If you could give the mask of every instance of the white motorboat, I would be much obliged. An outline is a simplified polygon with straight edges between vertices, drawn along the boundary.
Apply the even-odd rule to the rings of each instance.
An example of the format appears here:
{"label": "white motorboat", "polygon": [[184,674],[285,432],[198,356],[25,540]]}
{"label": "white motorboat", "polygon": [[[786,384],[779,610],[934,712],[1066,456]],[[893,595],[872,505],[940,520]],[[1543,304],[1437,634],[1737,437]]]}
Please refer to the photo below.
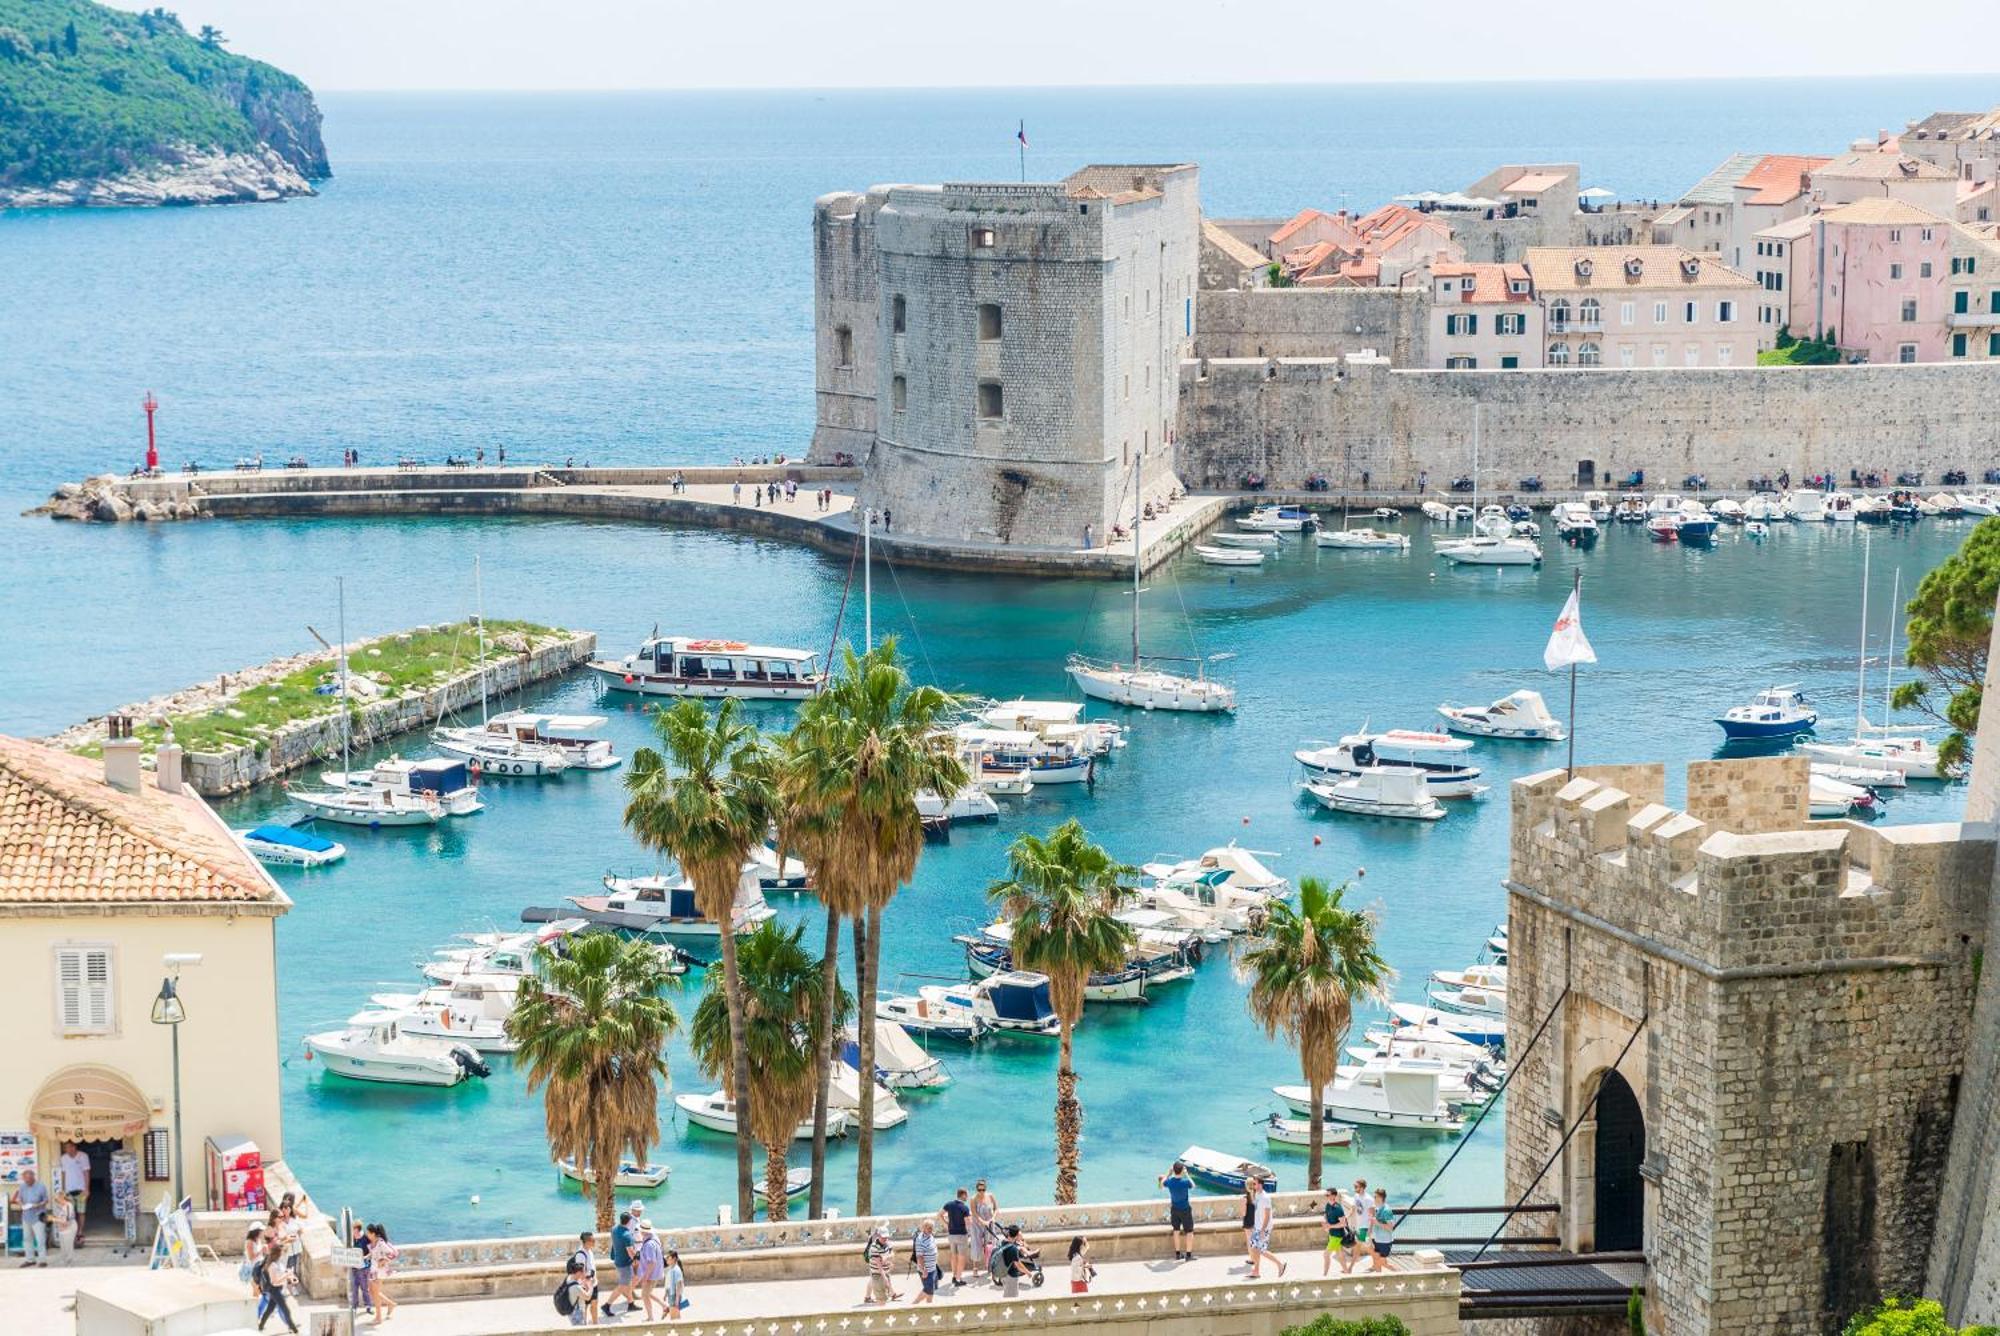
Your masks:
{"label": "white motorboat", "polygon": [[[720,940],[721,926],[700,912],[691,880],[677,870],[672,873],[633,877],[603,876],[602,883],[607,894],[599,896],[567,896],[567,901],[592,923],[628,931],[644,932],[666,938],[713,942]],[[743,937],[776,915],[764,898],[761,880],[753,865],[740,877],[733,909],[732,933]]]}
{"label": "white motorboat", "polygon": [[1496,537],[1476,536],[1435,545],[1435,554],[1455,565],[1500,566],[1526,566],[1539,564],[1543,556],[1541,546],[1531,539],[1516,537]]}
{"label": "white motorboat", "polygon": [[824,681],[814,651],[758,645],[723,639],[655,636],[644,641],[635,653],[616,660],[594,660],[587,665],[608,689],[647,695],[799,700],[816,693]]}
{"label": "white motorboat", "polygon": [[1644,523],[1647,518],[1647,506],[1643,496],[1632,494],[1620,497],[1613,512],[1615,523],[1636,524]]}
{"label": "white motorboat", "polygon": [[305,808],[315,819],[371,828],[434,825],[446,814],[435,796],[414,796],[380,787],[315,791],[287,787],[286,794],[290,800]]}
{"label": "white motorboat", "polygon": [[1799,522],[1819,522],[1826,518],[1826,493],[1816,489],[1801,489],[1787,492],[1781,500],[1781,512]]}
{"label": "white motorboat", "polygon": [[1383,522],[1392,523],[1400,522],[1402,518],[1402,512],[1390,506],[1378,506],[1371,513],[1373,518]]}
{"label": "white motorboat", "polygon": [[1743,523],[1747,517],[1746,505],[1731,498],[1725,497],[1719,499],[1707,508],[1720,523],[1735,524]]}
{"label": "white motorboat", "polygon": [[1886,523],[1892,515],[1892,505],[1887,497],[1874,494],[1863,494],[1854,498],[1852,508],[1852,517],[1856,522],[1877,523]]}
{"label": "white motorboat", "polygon": [[985,1030],[969,990],[954,987],[928,986],[915,994],[878,996],[875,1011],[878,1021],[894,1023],[906,1031],[967,1042],[975,1041]]}
{"label": "white motorboat", "polygon": [[1825,495],[1821,519],[1831,523],[1852,523],[1857,519],[1856,498],[1850,493],[1843,491],[1835,491]]}
{"label": "white motorboat", "polygon": [[1309,781],[1303,786],[1315,800],[1330,810],[1360,815],[1429,821],[1441,820],[1445,814],[1443,806],[1428,792],[1422,775],[1412,770],[1378,768],[1347,776],[1335,782]]}
{"label": "white motorboat", "polygon": [[1095,756],[1105,756],[1128,745],[1126,726],[1111,721],[1080,718],[1085,705],[1074,701],[1014,699],[975,706],[973,713],[978,721],[992,728],[1031,732]]}
{"label": "white motorboat", "polygon": [[1420,503],[1419,510],[1428,519],[1436,523],[1445,523],[1450,522],[1452,515],[1451,508],[1444,503],[1432,500],[1426,500]]}
{"label": "white motorboat", "polygon": [[570,757],[564,750],[527,738],[518,737],[508,730],[494,730],[491,720],[478,726],[440,726],[432,731],[432,744],[446,754],[476,766],[483,777],[540,777],[560,774],[571,767]]}
{"label": "white motorboat", "polygon": [[1846,765],[1815,760],[1810,763],[1810,774],[1849,784],[1873,789],[1886,788],[1902,788],[1907,786],[1907,775],[1900,770]]}
{"label": "white motorboat", "polygon": [[350,1018],[344,1028],[307,1035],[304,1042],[308,1057],[321,1062],[327,1071],[351,1079],[382,1083],[451,1087],[467,1079],[490,1075],[490,1068],[468,1043],[409,1035],[402,1030],[403,1013],[376,1009],[361,1012]]}
{"label": "white motorboat", "polygon": [[1227,1153],[1196,1145],[1191,1145],[1174,1158],[1185,1166],[1190,1176],[1203,1185],[1212,1189],[1241,1194],[1253,1178],[1261,1182],[1268,1191],[1277,1191],[1276,1175],[1266,1165]]}
{"label": "white motorboat", "polygon": [[1504,988],[1491,988],[1480,986],[1453,987],[1433,984],[1428,994],[1429,999],[1439,1007],[1465,1014],[1492,1016],[1504,1020],[1506,1005],[1506,993]]}
{"label": "white motorboat", "polygon": [[1756,541],[1761,541],[1769,535],[1770,531],[1768,524],[1761,520],[1750,520],[1745,524],[1744,529],[1745,536]]}
{"label": "white motorboat", "polygon": [[1437,707],[1450,732],[1499,739],[1538,741],[1561,741],[1567,736],[1566,727],[1550,714],[1539,692],[1524,689],[1515,691],[1487,706],[1458,706],[1447,704]]}
{"label": "white motorboat", "polygon": [[1558,536],[1567,541],[1582,544],[1594,541],[1599,533],[1599,525],[1589,506],[1581,502],[1560,502],[1552,508],[1551,514]]}
{"label": "white motorboat", "polygon": [[340,860],[347,853],[344,845],[290,825],[268,824],[233,832],[239,843],[261,862],[278,865],[308,867],[324,866]]}
{"label": "white motorboat", "polygon": [[1448,734],[1413,730],[1390,730],[1379,733],[1364,732],[1345,736],[1334,745],[1296,750],[1293,757],[1314,778],[1334,779],[1382,770],[1412,770],[1422,774],[1433,797],[1471,797],[1485,790],[1478,782],[1481,770],[1463,762],[1474,743]]}
{"label": "white motorboat", "polygon": [[1761,492],[1755,494],[1742,504],[1742,517],[1747,522],[1773,522],[1790,518],[1784,510],[1783,497],[1775,493]]}
{"label": "white motorboat", "polygon": [[998,818],[1000,809],[990,792],[976,780],[957,791],[948,802],[930,790],[920,790],[914,795],[918,813],[925,821],[940,820],[954,821]]}
{"label": "white motorboat", "polygon": [[[988,924],[975,933],[956,934],[953,939],[965,949],[968,972],[976,978],[1003,977],[1013,972],[1014,963],[1011,942],[1011,923],[998,922]],[[1132,1004],[1145,1002],[1147,987],[1151,981],[1148,970],[1142,965],[1128,960],[1127,965],[1116,970],[1088,975],[1082,991],[1086,1002]]]}
{"label": "white motorboat", "polygon": [[[674,1097],[675,1104],[692,1125],[733,1138],[737,1133],[736,1103],[720,1090],[710,1092],[679,1094]],[[827,1136],[845,1136],[851,1125],[848,1110],[830,1106],[827,1112]],[[808,1117],[799,1122],[793,1139],[811,1141],[814,1135],[813,1118]]]}
{"label": "white motorboat", "polygon": [[1145,863],[1140,870],[1158,882],[1179,884],[1198,882],[1219,871],[1226,874],[1219,884],[1233,891],[1258,893],[1266,897],[1284,894],[1289,888],[1289,881],[1271,870],[1261,862],[1257,852],[1239,847],[1234,842],[1208,850],[1197,858],[1170,862],[1158,860]]}
{"label": "white motorboat", "polygon": [[1404,535],[1385,532],[1371,528],[1343,528],[1338,530],[1320,529],[1315,533],[1315,542],[1318,547],[1346,550],[1380,550],[1407,551],[1410,540]]}
{"label": "white motorboat", "polygon": [[1314,1110],[1309,1107],[1309,1090],[1302,1086],[1275,1087],[1273,1092],[1300,1114],[1344,1121],[1359,1127],[1380,1126],[1456,1134],[1464,1129],[1464,1120],[1443,1100],[1440,1089],[1445,1073],[1443,1064],[1419,1059],[1398,1060],[1375,1081],[1334,1081],[1323,1093],[1321,1109]]}
{"label": "white motorboat", "polygon": [[1403,1026],[1435,1027],[1470,1043],[1495,1047],[1504,1045],[1506,1038],[1505,1017],[1476,1015],[1445,1010],[1434,1006],[1398,1002],[1391,1004],[1389,1010]]}
{"label": "white motorboat", "polygon": [[1847,816],[1856,811],[1873,812],[1876,808],[1878,799],[1871,789],[1813,774],[1809,781],[1809,815],[1815,819],[1835,819]]}
{"label": "white motorboat", "polygon": [[[1364,1060],[1338,1065],[1334,1084],[1356,1093],[1369,1085],[1380,1086],[1391,1072],[1418,1069],[1437,1073],[1437,1096],[1449,1106],[1484,1103],[1492,1093],[1489,1087],[1498,1084],[1482,1075],[1475,1076],[1475,1067],[1448,1061],[1442,1058],[1422,1058],[1401,1054],[1386,1055],[1364,1050]],[[1294,1107],[1302,1113],[1307,1105],[1307,1090],[1303,1086],[1283,1088],[1296,1092]]]}
{"label": "white motorboat", "polygon": [[1281,505],[1267,505],[1254,508],[1246,515],[1237,518],[1239,528],[1282,533],[1298,533],[1318,524],[1318,516],[1313,512],[1301,507]]}
{"label": "white motorboat", "polygon": [[1034,786],[1033,779],[1025,772],[1010,772],[982,773],[976,781],[985,792],[999,796],[1024,797],[1032,793]]}
{"label": "white motorboat", "polygon": [[1508,973],[1506,965],[1474,964],[1459,970],[1433,970],[1429,977],[1435,983],[1454,988],[1483,988],[1503,994],[1506,990]]}
{"label": "white motorboat", "polygon": [[[1291,1118],[1274,1112],[1258,1122],[1265,1130],[1266,1140],[1273,1144],[1292,1146],[1309,1146],[1312,1128],[1310,1118]],[[1321,1118],[1322,1145],[1326,1147],[1346,1147],[1354,1143],[1356,1130],[1353,1125],[1328,1118]]]}
{"label": "white motorboat", "polygon": [[[788,1200],[807,1193],[813,1184],[813,1176],[809,1167],[787,1168],[784,1191]],[[760,1202],[765,1202],[768,1194],[764,1183],[760,1176],[753,1184],[752,1192],[755,1199]]]}
{"label": "white motorboat", "polygon": [[588,735],[606,723],[604,716],[543,713],[525,710],[515,710],[495,714],[487,721],[486,730],[490,732],[506,729],[519,741],[559,749],[567,759],[570,769],[603,770],[617,768],[622,762],[609,739]]}
{"label": "white motorboat", "polygon": [[1920,735],[1860,738],[1849,743],[1811,742],[1802,744],[1799,750],[1810,757],[1833,764],[1873,770],[1895,770],[1908,779],[1946,781],[1956,778],[1956,773],[1941,764],[1937,748]]}
{"label": "white motorboat", "polygon": [[331,789],[361,791],[383,788],[403,797],[435,799],[445,816],[470,816],[484,810],[469,763],[454,756],[413,759],[392,756],[366,771],[324,771],[321,778]]}
{"label": "white motorboat", "polygon": [[1508,514],[1505,508],[1497,504],[1490,504],[1481,508],[1474,525],[1475,535],[1496,538],[1503,538],[1514,534],[1514,520]]}
{"label": "white motorboat", "polygon": [[1982,517],[2000,514],[2000,494],[1990,492],[1958,493],[1958,500],[1960,508],[1965,514]]}
{"label": "white motorboat", "polygon": [[1207,535],[1209,542],[1218,546],[1266,550],[1275,549],[1281,544],[1278,535],[1270,531],[1236,531],[1216,530]]}
{"label": "white motorboat", "polygon": [[[862,1103],[860,1074],[844,1061],[836,1061],[831,1068],[828,1099],[829,1112],[837,1110],[845,1115],[850,1126],[857,1126],[861,1123]],[[908,1121],[908,1112],[899,1102],[892,1091],[878,1080],[868,1081],[873,1107],[873,1127],[879,1131],[899,1126]]]}
{"label": "white motorboat", "polygon": [[991,975],[968,984],[939,988],[927,987],[920,990],[922,996],[940,1008],[964,1007],[988,1031],[1055,1037],[1061,1029],[1052,1004],[1047,977],[1037,973],[1015,970]]}
{"label": "white motorboat", "polygon": [[1210,565],[1234,567],[1257,567],[1262,565],[1265,553],[1261,550],[1246,548],[1209,546],[1195,543],[1193,550],[1202,563]]}
{"label": "white motorboat", "polygon": [[1611,500],[1605,491],[1589,491],[1584,494],[1583,502],[1591,518],[1600,524],[1611,518],[1613,512]]}
{"label": "white motorboat", "polygon": [[494,987],[497,980],[508,980],[502,990],[511,993],[520,979],[534,972],[534,953],[539,946],[556,942],[589,924],[579,918],[541,925],[536,931],[505,935],[497,940],[460,948],[444,948],[421,966],[421,973],[430,982],[449,985],[478,983],[483,987]]}
{"label": "white motorboat", "polygon": [[[878,1015],[874,1021],[875,1035],[874,1064],[878,1081],[892,1090],[921,1090],[941,1088],[951,1083],[951,1074],[941,1060],[931,1055],[915,1042],[903,1025]],[[849,1068],[858,1070],[859,1060],[858,1032],[852,1023],[843,1028],[840,1056]]]}
{"label": "white motorboat", "polygon": [[1080,745],[1081,739],[1059,740],[1029,729],[1003,729],[963,722],[952,729],[970,769],[976,764],[978,776],[1014,774],[1024,776],[1037,785],[1088,783],[1095,777],[1095,756]]}
{"label": "white motorboat", "polygon": [[1475,512],[1470,505],[1461,503],[1451,507],[1450,513],[1452,522],[1457,523],[1469,522],[1474,518]]}
{"label": "white motorboat", "polygon": [[762,890],[768,893],[774,891],[803,891],[811,889],[813,882],[810,868],[795,856],[786,856],[781,863],[776,849],[767,843],[753,846],[744,870],[755,875]]}
{"label": "white motorboat", "polygon": [[1647,501],[1646,514],[1650,517],[1664,515],[1679,517],[1686,501],[1682,494],[1674,492],[1660,492],[1652,495]]}
{"label": "white motorboat", "polygon": [[[672,1169],[664,1164],[642,1164],[629,1160],[622,1160],[614,1177],[614,1184],[618,1189],[656,1190],[666,1185]],[[579,1167],[573,1157],[565,1157],[557,1161],[557,1166],[563,1178],[588,1186],[595,1185],[596,1175],[594,1168],[588,1165]]]}
{"label": "white motorboat", "polygon": [[369,999],[375,1007],[403,1013],[402,1029],[405,1034],[434,1038],[451,1039],[468,1044],[480,1052],[511,1053],[518,1047],[505,1028],[515,1002],[516,990],[493,986],[477,977],[448,984],[434,984],[415,993],[375,993]]}
{"label": "white motorboat", "polygon": [[1436,1057],[1456,1065],[1473,1066],[1483,1063],[1496,1066],[1501,1062],[1494,1047],[1465,1040],[1439,1025],[1407,1025],[1399,1022],[1389,1029],[1368,1028],[1363,1037],[1379,1051],[1395,1051],[1414,1057]]}

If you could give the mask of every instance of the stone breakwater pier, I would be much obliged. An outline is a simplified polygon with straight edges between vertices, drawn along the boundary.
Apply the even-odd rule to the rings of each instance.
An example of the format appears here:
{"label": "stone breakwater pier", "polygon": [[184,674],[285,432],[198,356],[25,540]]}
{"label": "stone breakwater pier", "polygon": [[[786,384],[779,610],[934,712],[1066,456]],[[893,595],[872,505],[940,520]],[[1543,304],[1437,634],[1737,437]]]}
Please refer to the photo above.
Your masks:
{"label": "stone breakwater pier", "polygon": [[[395,516],[532,516],[720,529],[812,546],[844,558],[853,553],[859,533],[856,496],[863,479],[859,468],[802,465],[689,468],[558,468],[550,467],[273,469],[135,477],[108,475],[65,485],[31,513],[72,520],[140,522],[235,518],[361,518]],[[1081,531],[1072,546],[954,540],[898,533],[893,509],[877,520],[873,539],[887,559],[927,568],[1038,575],[1129,578],[1133,556],[1130,538],[1107,545],[1099,532],[1085,548]],[[1231,511],[1283,498],[1219,494],[1182,496],[1141,527],[1147,570],[1189,545]],[[757,493],[773,483],[781,489],[775,502]],[[820,489],[832,492],[825,510],[814,499]],[[782,492],[785,482],[796,483],[798,493],[788,501]]]}
{"label": "stone breakwater pier", "polygon": [[[269,725],[259,724],[254,713],[259,693],[276,692],[287,678],[336,671],[331,651],[287,656],[110,712],[131,719],[148,753],[167,741],[182,742],[186,783],[206,797],[234,794],[340,753],[343,723],[337,701],[329,696],[327,710]],[[352,702],[348,738],[354,748],[365,748],[435,723],[480,701],[482,664],[468,661],[434,682],[388,691],[376,699]],[[490,699],[563,675],[596,655],[597,634],[546,629],[518,631],[495,628],[484,665],[484,690]],[[429,631],[430,627],[351,642],[346,647],[351,680],[369,677],[371,652]],[[77,724],[45,741],[64,750],[88,750],[103,742],[106,718],[102,716]],[[216,730],[201,725],[222,720],[224,741],[199,741],[175,724],[192,721],[201,738],[214,739]]]}

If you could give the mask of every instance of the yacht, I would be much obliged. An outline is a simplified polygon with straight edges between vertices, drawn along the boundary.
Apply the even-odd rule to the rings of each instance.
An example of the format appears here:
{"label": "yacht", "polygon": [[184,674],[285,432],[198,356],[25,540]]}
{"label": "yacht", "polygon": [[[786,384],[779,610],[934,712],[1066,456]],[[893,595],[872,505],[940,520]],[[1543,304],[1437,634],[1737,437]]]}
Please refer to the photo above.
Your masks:
{"label": "yacht", "polygon": [[[481,760],[482,775],[502,773],[470,749],[486,745],[489,738],[505,735],[517,746],[552,751],[561,756],[567,769],[608,770],[623,763],[608,739],[586,735],[607,722],[603,716],[554,714],[519,710],[495,714],[478,729],[437,730],[433,736],[441,750]],[[480,735],[462,739],[466,751],[455,751],[455,743],[442,735],[449,734]],[[510,765],[505,774],[526,773],[513,771]]]}
{"label": "yacht", "polygon": [[435,795],[415,795],[380,786],[322,791],[286,788],[287,797],[308,811],[314,819],[370,828],[433,825],[446,816],[443,807]]}
{"label": "yacht", "polygon": [[510,994],[517,988],[520,979],[534,972],[534,954],[537,948],[549,944],[559,950],[561,940],[589,926],[583,918],[570,918],[544,923],[533,931],[505,934],[479,940],[466,947],[442,949],[420,967],[423,976],[434,984],[477,986]]}
{"label": "yacht", "polygon": [[1819,717],[1802,696],[1796,683],[1771,688],[1759,693],[1750,704],[1733,707],[1715,720],[1730,740],[1763,740],[1787,738],[1812,731]]}
{"label": "yacht", "polygon": [[1157,860],[1143,864],[1140,870],[1157,882],[1178,884],[1206,880],[1218,872],[1223,874],[1220,881],[1208,881],[1209,884],[1237,892],[1254,893],[1267,897],[1285,894],[1289,889],[1289,881],[1273,872],[1261,862],[1256,852],[1242,848],[1233,843],[1208,850],[1197,858],[1172,861]]}
{"label": "yacht", "polygon": [[321,1062],[327,1071],[351,1079],[383,1083],[449,1087],[468,1079],[488,1077],[490,1068],[470,1045],[461,1042],[410,1035],[403,1030],[404,1013],[376,1008],[353,1015],[344,1028],[309,1035],[303,1040],[308,1057]]}
{"label": "yacht", "polygon": [[484,810],[469,763],[456,757],[440,757],[409,760],[394,755],[366,771],[323,771],[321,778],[331,789],[364,792],[383,788],[400,797],[434,799],[445,816],[469,816]]}
{"label": "yacht", "polygon": [[1084,706],[1080,703],[1067,701],[1017,699],[976,706],[973,712],[978,722],[993,728],[1032,732],[1101,758],[1127,745],[1126,726],[1104,720],[1084,720],[1080,717]]}
{"label": "yacht", "polygon": [[1530,690],[1518,690],[1486,706],[1439,705],[1438,709],[1451,733],[1510,740],[1561,741],[1568,735],[1565,726],[1551,715],[1540,693]]}
{"label": "yacht", "polygon": [[1313,511],[1300,507],[1281,505],[1258,506],[1236,520],[1239,527],[1250,530],[1283,533],[1299,533],[1318,524],[1318,517]]}
{"label": "yacht", "polygon": [[1475,536],[1433,545],[1435,554],[1456,565],[1503,566],[1520,566],[1539,565],[1543,555],[1541,547],[1531,538]]}
{"label": "yacht", "polygon": [[[722,1090],[712,1092],[679,1094],[674,1097],[675,1104],[692,1125],[733,1138],[738,1130],[735,1103]],[[828,1136],[845,1136],[850,1126],[850,1111],[829,1105],[825,1127]],[[814,1135],[813,1119],[808,1117],[800,1121],[794,1132],[794,1139],[810,1141]]]}
{"label": "yacht", "polygon": [[[1277,1087],[1273,1092],[1297,1113],[1343,1121],[1359,1127],[1380,1126],[1449,1133],[1462,1132],[1465,1121],[1442,1099],[1443,1064],[1419,1059],[1407,1059],[1380,1073],[1380,1081],[1336,1080],[1323,1091],[1321,1109],[1314,1110],[1309,1107],[1309,1092],[1301,1087]],[[1305,1098],[1293,1099],[1294,1094],[1303,1094]]]}
{"label": "yacht", "polygon": [[[1015,970],[1010,939],[1011,924],[991,923],[975,933],[958,934],[952,939],[964,948],[969,973],[976,979],[1009,975]],[[1089,974],[1082,993],[1085,1001],[1105,1003],[1144,1003],[1150,974],[1144,964],[1135,963],[1136,949],[1125,965],[1115,970]]]}
{"label": "yacht", "polygon": [[[626,931],[643,932],[664,938],[711,942],[720,939],[721,926],[700,913],[691,879],[678,872],[625,878],[607,874],[602,879],[605,895],[567,896],[568,903],[589,922]],[[751,865],[740,876],[734,906],[732,932],[740,938],[776,915],[764,898],[761,878]]]}
{"label": "yacht", "polygon": [[498,987],[476,976],[450,984],[436,984],[414,993],[373,993],[371,1005],[403,1014],[402,1029],[406,1035],[450,1039],[464,1043],[483,1053],[513,1053],[517,1046],[506,1030],[506,1021],[512,1012],[517,991]]}
{"label": "yacht", "polygon": [[267,824],[233,832],[239,843],[262,863],[317,868],[338,861],[345,856],[346,846],[290,825]]}
{"label": "yacht", "polygon": [[616,660],[594,660],[587,665],[608,689],[647,695],[799,700],[817,693],[824,680],[813,651],[707,638],[657,637],[646,639],[635,653]]}
{"label": "yacht", "polygon": [[1413,771],[1422,774],[1432,797],[1474,797],[1485,788],[1477,783],[1481,770],[1463,762],[1473,745],[1471,741],[1441,733],[1412,730],[1391,730],[1379,733],[1364,732],[1342,737],[1336,745],[1297,750],[1293,757],[1313,778],[1333,781],[1352,776],[1383,771]]}
{"label": "yacht", "polygon": [[1595,542],[1600,532],[1598,522],[1587,505],[1580,502],[1561,502],[1553,507],[1551,514],[1559,538],[1580,546],[1587,546]]}
{"label": "yacht", "polygon": [[1049,981],[1045,975],[1024,971],[1006,971],[967,983],[921,986],[914,995],[877,1000],[877,1016],[924,1033],[970,1039],[991,1031],[1054,1037],[1061,1027],[1050,997]]}
{"label": "yacht", "polygon": [[1315,800],[1330,810],[1360,815],[1428,821],[1441,820],[1445,814],[1444,808],[1428,791],[1420,773],[1409,769],[1372,768],[1334,781],[1319,780],[1307,782],[1304,787]]}

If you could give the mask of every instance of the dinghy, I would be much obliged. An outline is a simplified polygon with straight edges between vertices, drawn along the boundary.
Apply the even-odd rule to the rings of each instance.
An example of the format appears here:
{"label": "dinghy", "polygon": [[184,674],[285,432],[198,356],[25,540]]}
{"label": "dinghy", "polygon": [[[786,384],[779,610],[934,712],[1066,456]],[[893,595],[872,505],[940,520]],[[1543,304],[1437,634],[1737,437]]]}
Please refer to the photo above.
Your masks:
{"label": "dinghy", "polygon": [[[1275,1145],[1296,1146],[1310,1146],[1311,1120],[1303,1117],[1293,1118],[1274,1112],[1257,1122],[1264,1128],[1267,1141]],[[1344,1147],[1355,1143],[1355,1129],[1352,1124],[1323,1118],[1321,1122],[1322,1144],[1327,1147]]]}
{"label": "dinghy", "polygon": [[1242,1193],[1252,1177],[1260,1180],[1268,1191],[1277,1191],[1277,1179],[1272,1170],[1260,1163],[1198,1145],[1189,1145],[1177,1158],[1197,1182],[1213,1189]]}
{"label": "dinghy", "polygon": [[1276,549],[1280,543],[1279,535],[1269,531],[1226,531],[1218,530],[1207,535],[1209,542],[1217,546],[1262,549]]}
{"label": "dinghy", "polygon": [[1193,549],[1199,559],[1205,564],[1218,566],[1247,567],[1261,566],[1264,560],[1264,554],[1261,550],[1230,547],[1213,547],[1196,543]]}

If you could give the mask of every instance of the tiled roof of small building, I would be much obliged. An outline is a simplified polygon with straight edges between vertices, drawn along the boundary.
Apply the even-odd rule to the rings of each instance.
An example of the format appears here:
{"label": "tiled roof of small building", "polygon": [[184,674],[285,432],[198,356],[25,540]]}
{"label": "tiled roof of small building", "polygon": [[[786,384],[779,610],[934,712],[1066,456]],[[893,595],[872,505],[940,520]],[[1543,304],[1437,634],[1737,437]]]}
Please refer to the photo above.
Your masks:
{"label": "tiled roof of small building", "polygon": [[102,762],[0,735],[0,904],[42,903],[271,902],[285,898],[193,793],[163,793],[147,774],[138,793],[125,793],[104,782]]}
{"label": "tiled roof of small building", "polygon": [[1526,265],[1486,262],[1440,263],[1432,265],[1433,278],[1469,278],[1473,280],[1470,292],[1460,297],[1460,301],[1478,303],[1527,303],[1533,300],[1531,290],[1513,291],[1513,281],[1517,280],[1526,288],[1531,287]]}
{"label": "tiled roof of small building", "polygon": [[1831,222],[1871,225],[1941,225],[1950,221],[1922,208],[1897,199],[1875,196],[1825,210],[1820,216]]}
{"label": "tiled roof of small building", "polygon": [[1953,179],[1953,173],[1930,163],[1893,152],[1869,151],[1848,154],[1829,161],[1814,170],[1815,178],[1851,180],[1932,180]]}
{"label": "tiled roof of small building", "polygon": [[1829,161],[1825,156],[1771,154],[1760,157],[1754,167],[1737,181],[1736,189],[1752,191],[1743,202],[1758,205],[1778,205],[1787,203],[1805,191],[1809,174]]}
{"label": "tiled roof of small building", "polygon": [[[1529,247],[1524,258],[1538,290],[1544,293],[1628,288],[1704,288],[1723,289],[1757,287],[1757,281],[1711,257],[1670,245],[1624,245],[1589,247]],[[1588,261],[1590,273],[1578,273],[1578,263]],[[1637,261],[1637,274],[1628,273],[1628,261]],[[1691,274],[1683,265],[1693,261]]]}

